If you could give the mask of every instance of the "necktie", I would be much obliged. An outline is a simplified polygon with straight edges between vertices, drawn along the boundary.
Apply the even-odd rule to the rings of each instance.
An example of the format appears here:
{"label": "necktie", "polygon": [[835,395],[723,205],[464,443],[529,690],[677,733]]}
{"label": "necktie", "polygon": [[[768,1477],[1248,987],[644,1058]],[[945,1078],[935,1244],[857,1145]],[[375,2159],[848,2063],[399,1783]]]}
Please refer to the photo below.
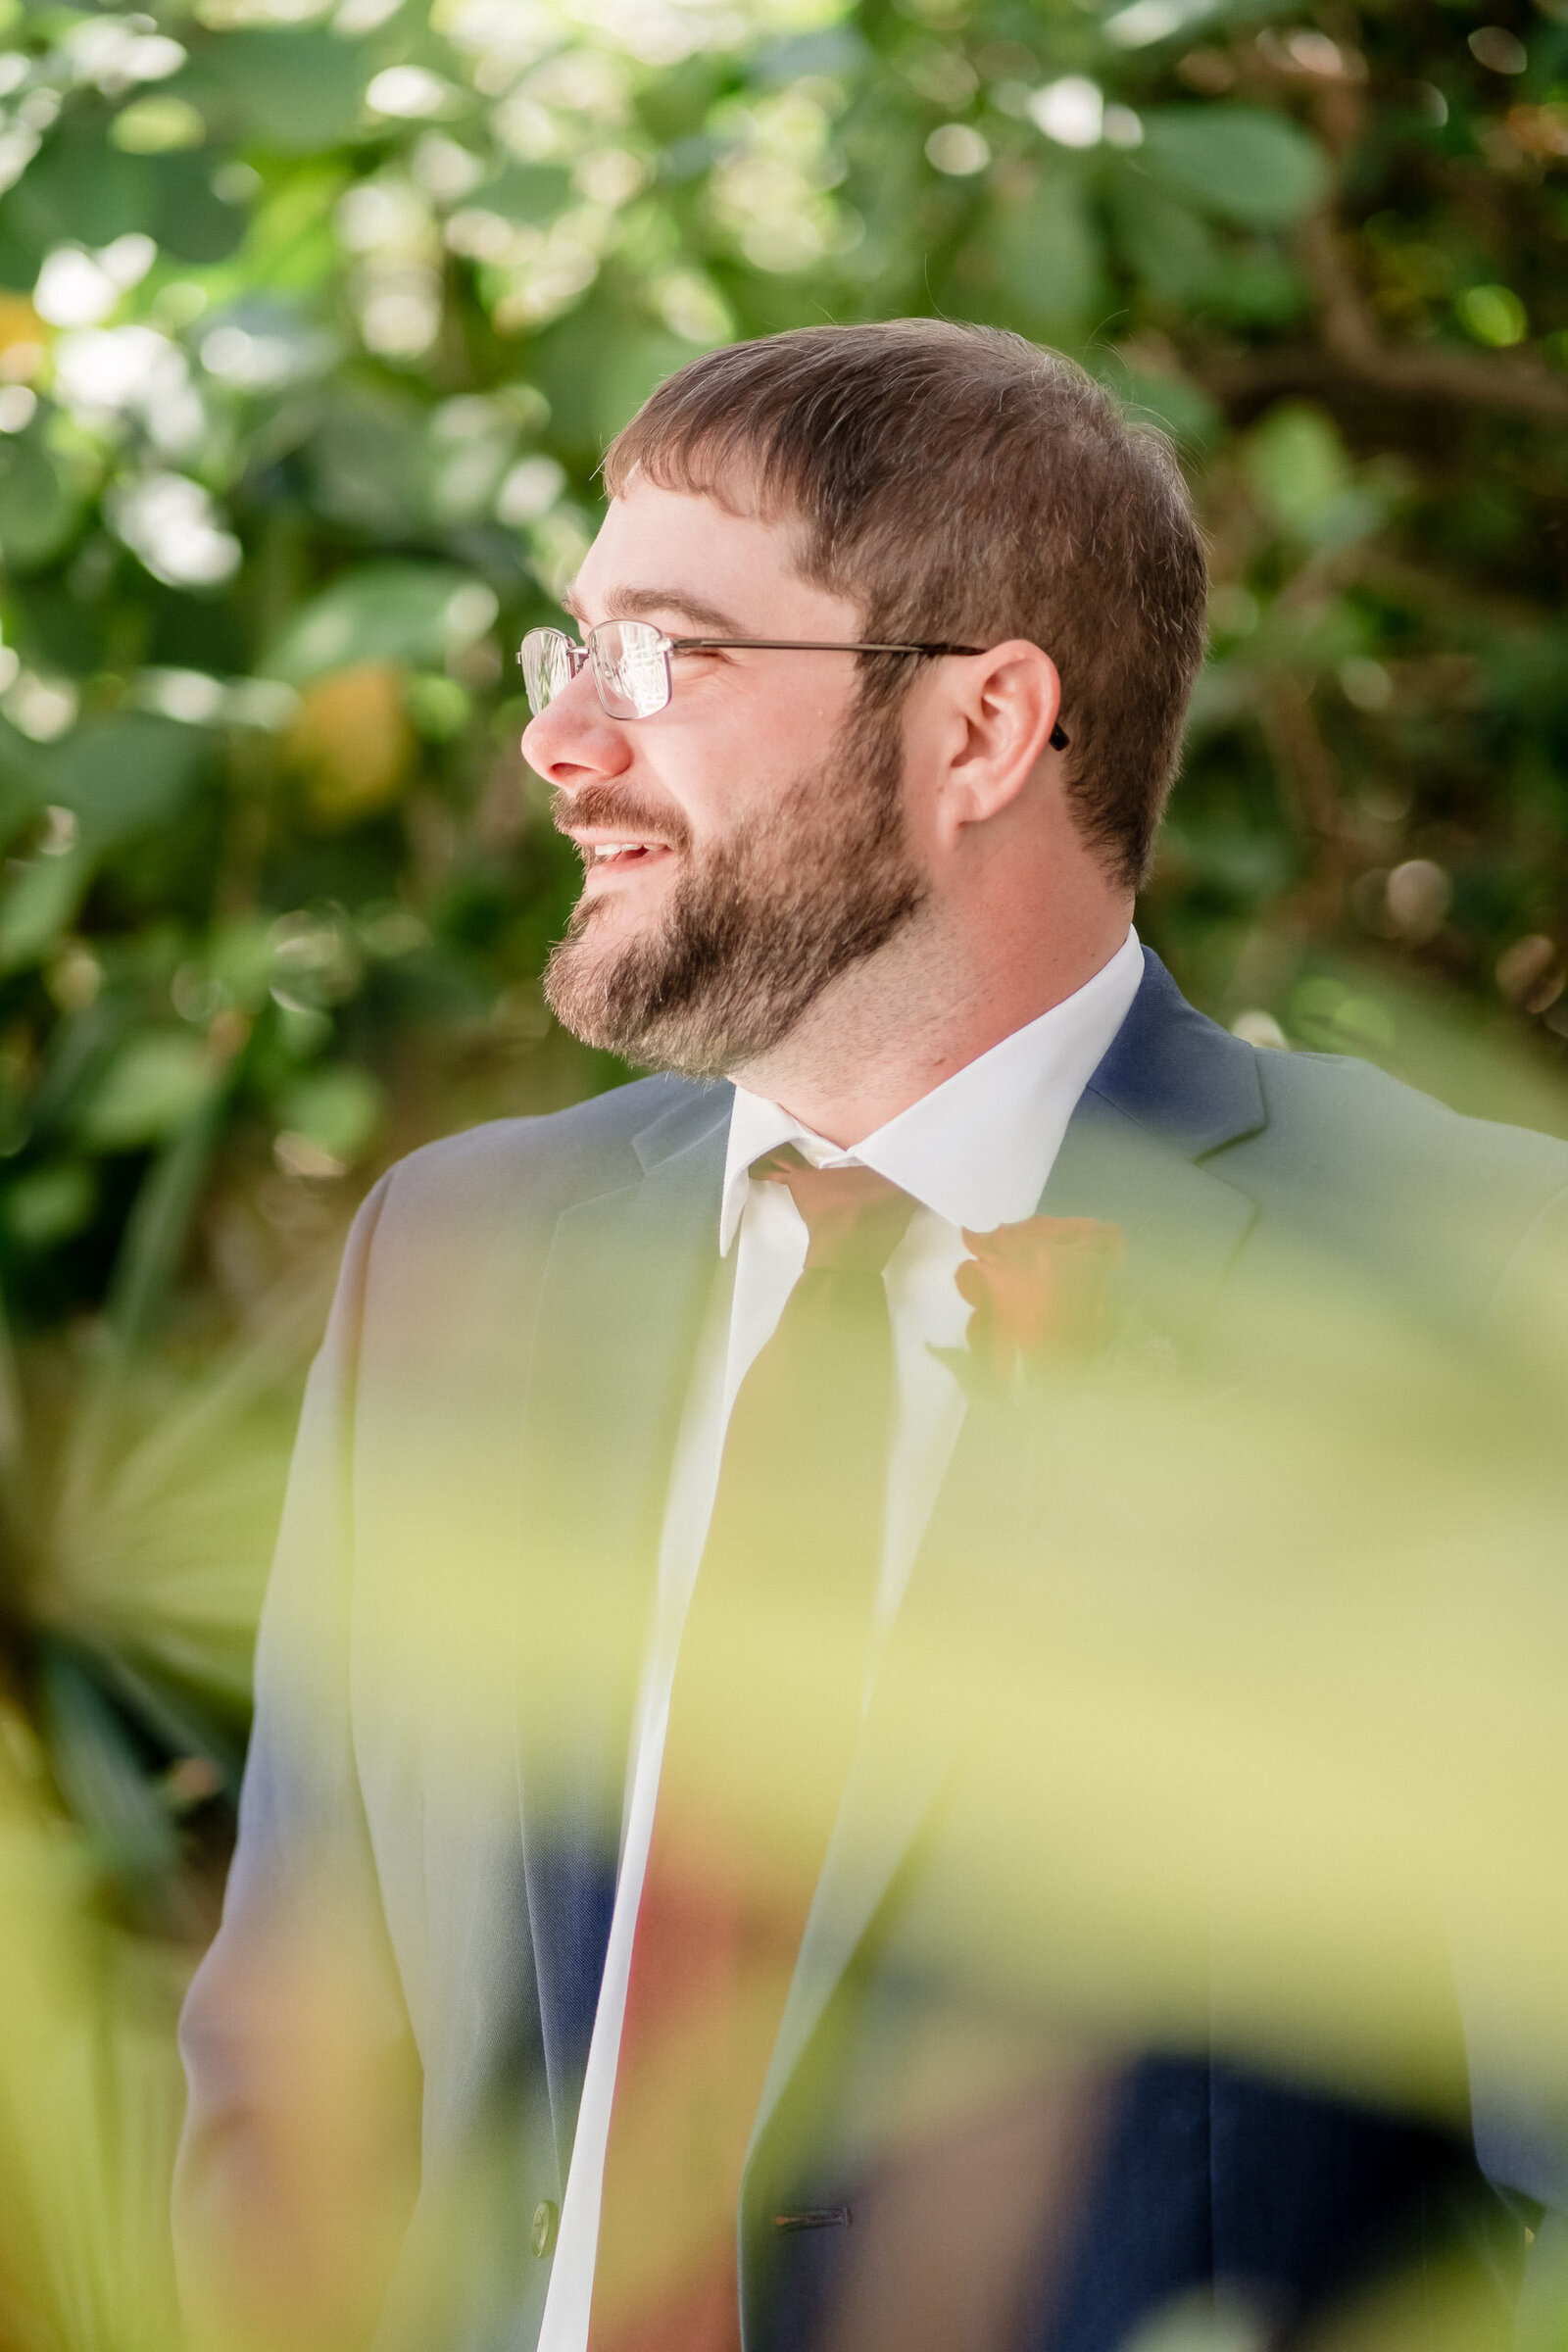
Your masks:
{"label": "necktie", "polygon": [[777,1327],[742,1381],[727,1430],[715,1501],[676,1664],[652,1838],[636,1927],[605,2170],[589,2352],[739,2352],[736,2207],[746,2148],[859,1722],[880,1557],[893,1397],[892,1337],[882,1273],[907,1223],[914,1202],[868,1168],[812,1169],[790,1148],[756,1165],[753,1174],[787,1185],[808,1229],[808,1259]]}

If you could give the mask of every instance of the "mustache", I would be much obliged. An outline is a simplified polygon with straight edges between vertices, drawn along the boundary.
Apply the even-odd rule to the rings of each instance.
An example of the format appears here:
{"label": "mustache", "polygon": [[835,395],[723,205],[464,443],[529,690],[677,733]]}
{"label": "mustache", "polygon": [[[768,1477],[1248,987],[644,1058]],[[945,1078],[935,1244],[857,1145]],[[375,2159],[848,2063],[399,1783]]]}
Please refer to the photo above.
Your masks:
{"label": "mustache", "polygon": [[690,846],[691,828],[681,811],[670,805],[656,803],[611,785],[589,784],[573,792],[553,791],[550,816],[557,829],[564,833],[575,827],[620,832],[637,839],[659,842],[677,852]]}

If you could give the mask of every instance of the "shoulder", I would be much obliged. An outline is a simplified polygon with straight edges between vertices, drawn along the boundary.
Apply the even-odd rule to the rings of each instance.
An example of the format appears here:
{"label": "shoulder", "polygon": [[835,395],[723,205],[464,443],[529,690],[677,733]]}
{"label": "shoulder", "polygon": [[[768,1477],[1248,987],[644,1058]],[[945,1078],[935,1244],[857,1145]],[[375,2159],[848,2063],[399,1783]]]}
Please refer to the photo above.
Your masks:
{"label": "shoulder", "polygon": [[425,1146],[396,1163],[383,1180],[386,1210],[400,1220],[444,1217],[458,1209],[553,1218],[575,1200],[636,1181],[642,1172],[636,1141],[651,1128],[710,1099],[712,1091],[688,1081],[658,1075],[620,1086],[553,1114],[487,1122]]}
{"label": "shoulder", "polygon": [[385,1300],[444,1291],[453,1305],[501,1280],[528,1286],[547,1252],[559,1217],[576,1202],[636,1185],[644,1172],[638,1146],[654,1129],[715,1118],[714,1090],[662,1075],[621,1086],[556,1113],[487,1122],[420,1148],[389,1167],[361,1207],[345,1257],[345,1280]]}
{"label": "shoulder", "polygon": [[1348,1055],[1258,1049],[1219,1026],[1185,1000],[1157,956],[1146,949],[1144,985],[1089,1089],[1131,1120],[1254,1198],[1263,1211],[1293,1203],[1302,1216],[1350,1225],[1389,1206],[1441,1197],[1485,1220],[1513,1220],[1568,1185],[1568,1145],[1548,1135],[1463,1115],[1363,1060]]}
{"label": "shoulder", "polygon": [[1568,1192],[1568,1144],[1536,1131],[1468,1116],[1351,1055],[1253,1051],[1265,1118],[1259,1130],[1212,1158],[1213,1173],[1256,1199],[1262,1218],[1287,1224],[1305,1241],[1361,1264],[1396,1289],[1444,1298],[1464,1316],[1484,1311],[1540,1224]]}
{"label": "shoulder", "polygon": [[361,1409],[373,1420],[380,1411],[406,1436],[409,1398],[423,1398],[434,1427],[482,1426],[500,1398],[514,1410],[547,1266],[561,1217],[576,1203],[624,1193],[629,1200],[644,1174],[639,1147],[658,1146],[650,1131],[714,1122],[722,1110],[710,1090],[660,1076],[618,1088],[555,1114],[484,1123],[420,1149],[391,1166],[363,1203],[345,1252],[333,1314],[343,1344],[354,1357]]}
{"label": "shoulder", "polygon": [[1533,1130],[1469,1116],[1354,1056],[1251,1049],[1267,1120],[1250,1147],[1256,1160],[1281,1174],[1294,1168],[1297,1182],[1369,1194],[1407,1184],[1423,1194],[1436,1188],[1502,1213],[1547,1197],[1568,1183],[1568,1143]]}

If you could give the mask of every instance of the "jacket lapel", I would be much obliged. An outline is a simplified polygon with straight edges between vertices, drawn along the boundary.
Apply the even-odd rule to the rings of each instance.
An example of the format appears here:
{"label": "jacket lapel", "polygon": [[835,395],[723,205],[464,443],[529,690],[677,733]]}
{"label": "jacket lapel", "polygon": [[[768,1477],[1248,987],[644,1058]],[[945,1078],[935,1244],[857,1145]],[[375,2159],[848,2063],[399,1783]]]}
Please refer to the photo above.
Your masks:
{"label": "jacket lapel", "polygon": [[[1144,980],[1126,1020],[1077,1105],[1041,1200],[1042,1214],[1096,1217],[1120,1226],[1128,1252],[1119,1283],[1119,1303],[1179,1346],[1200,1323],[1256,1214],[1254,1202],[1200,1162],[1267,1122],[1253,1051],[1187,1005],[1162,963],[1146,948]],[[939,1578],[963,1571],[965,1532],[977,1524],[974,1481],[986,1477],[983,1435],[971,1413],[958,1439],[870,1708],[810,1914],[752,2142],[755,2152],[829,2003],[953,1765],[953,1738],[924,1716],[917,1727],[906,1720],[898,1654],[903,1642],[917,1641],[922,1597]]]}
{"label": "jacket lapel", "polygon": [[1185,1002],[1160,960],[1146,948],[1144,980],[1132,1008],[1075,1110],[1041,1200],[1043,1214],[1096,1217],[1119,1224],[1128,1249],[1120,1300],[1146,1315],[1154,1328],[1180,1344],[1198,1327],[1255,1214],[1254,1203],[1207,1163],[1215,1153],[1265,1126],[1266,1115],[1253,1049],[1223,1031]]}
{"label": "jacket lapel", "polygon": [[608,1939],[632,1716],[655,1585],[660,1525],[675,1436],[715,1258],[730,1090],[689,1096],[633,1139],[642,1174],[567,1208],[558,1220],[546,1266],[531,1348],[518,1489],[523,1516],[518,1730],[518,1784],[527,1890],[550,2094],[563,2165],[566,2160]]}

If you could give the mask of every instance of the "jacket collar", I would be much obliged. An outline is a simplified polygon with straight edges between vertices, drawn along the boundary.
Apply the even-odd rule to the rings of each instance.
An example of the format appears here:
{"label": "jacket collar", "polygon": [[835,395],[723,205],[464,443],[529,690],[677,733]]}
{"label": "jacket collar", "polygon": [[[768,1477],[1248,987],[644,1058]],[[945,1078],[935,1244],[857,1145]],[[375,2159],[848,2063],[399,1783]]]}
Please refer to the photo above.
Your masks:
{"label": "jacket collar", "polygon": [[1103,1103],[1188,1159],[1198,1159],[1265,1126],[1266,1114],[1254,1049],[1223,1030],[1185,1001],[1159,957],[1146,946],[1144,979],[1123,1025],[1087,1086],[1086,1099]]}
{"label": "jacket collar", "polygon": [[701,1165],[706,1181],[710,1156],[721,1179],[724,1148],[734,1092],[728,1083],[670,1082],[676,1098],[632,1137],[632,1148],[646,1175],[651,1175],[675,1156],[692,1153],[692,1166]]}

